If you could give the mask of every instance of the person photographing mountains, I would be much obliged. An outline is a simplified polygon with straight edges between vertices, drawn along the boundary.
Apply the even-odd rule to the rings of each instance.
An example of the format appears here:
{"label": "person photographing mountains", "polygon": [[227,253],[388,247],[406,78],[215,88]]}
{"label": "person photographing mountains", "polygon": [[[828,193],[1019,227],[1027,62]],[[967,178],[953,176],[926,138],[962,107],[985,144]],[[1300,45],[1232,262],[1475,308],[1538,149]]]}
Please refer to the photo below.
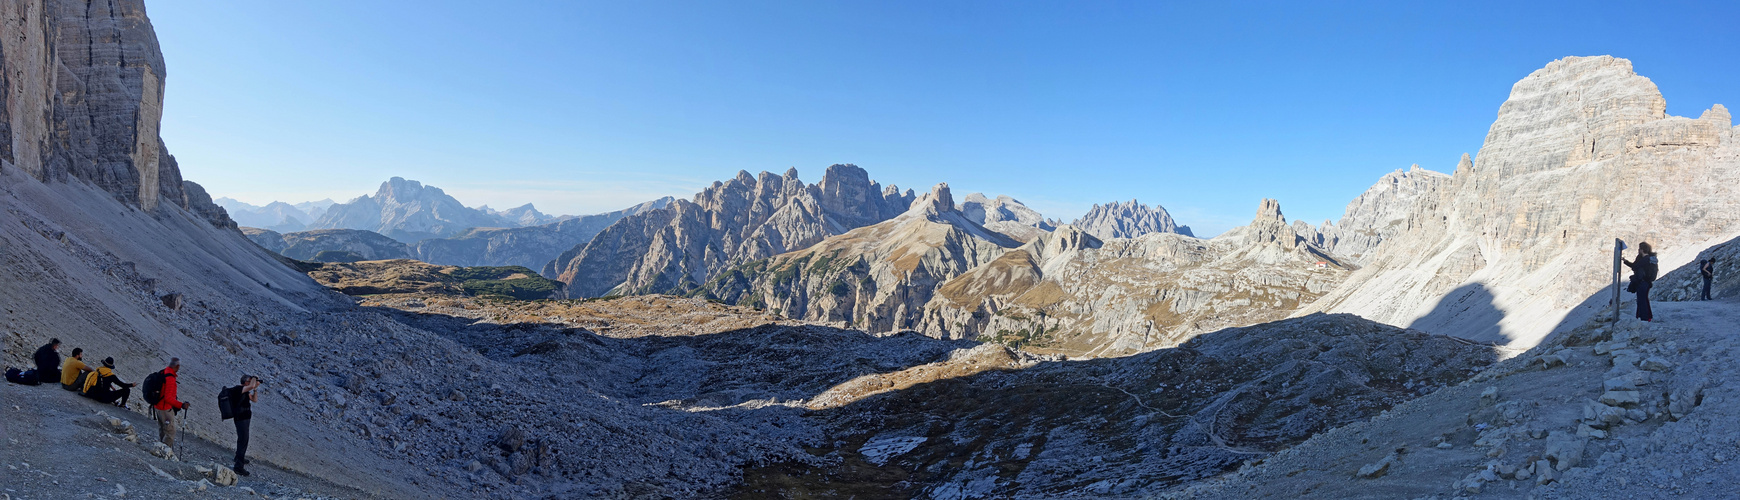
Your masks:
{"label": "person photographing mountains", "polygon": [[1634,272],[1627,290],[1637,294],[1637,301],[1636,318],[1646,322],[1652,321],[1653,315],[1649,301],[1650,290],[1657,277],[1659,260],[1651,245],[1645,241],[1638,245],[1638,253],[1635,261],[1624,261],[1622,262]]}
{"label": "person photographing mountains", "polygon": [[226,388],[220,396],[220,411],[224,412],[224,418],[233,419],[237,434],[235,461],[233,469],[238,475],[245,476],[251,475],[244,467],[251,462],[246,457],[249,440],[252,403],[257,402],[257,390],[261,383],[260,378],[245,374],[241,380],[241,385]]}

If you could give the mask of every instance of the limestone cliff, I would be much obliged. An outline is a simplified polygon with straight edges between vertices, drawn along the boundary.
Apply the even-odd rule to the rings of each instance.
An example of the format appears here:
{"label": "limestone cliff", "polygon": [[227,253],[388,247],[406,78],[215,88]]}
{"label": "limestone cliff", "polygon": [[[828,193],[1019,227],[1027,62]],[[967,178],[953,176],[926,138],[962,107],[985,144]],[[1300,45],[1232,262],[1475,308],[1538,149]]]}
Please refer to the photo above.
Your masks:
{"label": "limestone cliff", "polygon": [[1615,237],[1629,242],[1650,241],[1662,254],[1664,270],[1688,263],[1698,251],[1740,234],[1740,147],[1728,110],[1717,104],[1696,119],[1666,115],[1664,100],[1653,82],[1636,74],[1628,60],[1604,56],[1567,58],[1550,63],[1515,84],[1473,162],[1465,161],[1435,193],[1427,193],[1397,225],[1402,228],[1364,259],[1366,266],[1305,311],[1349,312],[1387,323],[1527,348],[1562,325],[1574,325],[1604,302],[1590,297],[1611,281],[1611,251]]}
{"label": "limestone cliff", "polygon": [[735,267],[705,284],[705,295],[730,303],[769,308],[791,318],[845,325],[878,334],[916,328],[924,307],[942,282],[991,261],[1020,242],[980,226],[956,207],[947,184],[940,184],[912,204],[910,210],[890,220],[830,237],[808,248]]}
{"label": "limestone cliff", "polygon": [[[1397,170],[1383,176],[1373,186],[1349,203],[1341,219],[1334,223],[1326,221],[1314,231],[1313,240],[1321,247],[1353,264],[1361,264],[1383,240],[1405,230],[1409,215],[1419,201],[1434,201],[1440,190],[1449,183],[1449,175],[1422,169],[1416,164],[1405,170]],[[1465,154],[1462,162],[1469,161]]]}
{"label": "limestone cliff", "polygon": [[1100,239],[1120,238],[1134,238],[1153,233],[1175,233],[1189,236],[1193,235],[1188,226],[1179,226],[1164,208],[1157,205],[1152,208],[1133,199],[1127,202],[1114,202],[1103,205],[1095,204],[1088,213],[1075,220],[1072,225]]}
{"label": "limestone cliff", "polygon": [[18,168],[41,182],[88,182],[129,206],[168,217],[171,206],[217,227],[232,228],[236,226],[197,184],[183,180],[177,164],[159,137],[165,70],[162,55],[141,0],[123,0],[110,2],[22,1],[0,4],[0,16],[8,25],[6,42],[0,45],[0,84],[6,91],[0,97],[0,160],[6,168]]}
{"label": "limestone cliff", "polygon": [[892,218],[905,211],[914,199],[911,190],[901,193],[895,186],[881,187],[862,169],[851,164],[830,165],[819,184],[804,184],[793,168],[781,176],[764,172],[758,177],[742,171],[730,181],[716,182],[689,201],[679,200],[669,207],[623,218],[588,242],[564,252],[542,270],[545,276],[556,276],[567,285],[569,295],[576,298],[618,294],[693,292],[724,269],[810,246],[828,237]]}

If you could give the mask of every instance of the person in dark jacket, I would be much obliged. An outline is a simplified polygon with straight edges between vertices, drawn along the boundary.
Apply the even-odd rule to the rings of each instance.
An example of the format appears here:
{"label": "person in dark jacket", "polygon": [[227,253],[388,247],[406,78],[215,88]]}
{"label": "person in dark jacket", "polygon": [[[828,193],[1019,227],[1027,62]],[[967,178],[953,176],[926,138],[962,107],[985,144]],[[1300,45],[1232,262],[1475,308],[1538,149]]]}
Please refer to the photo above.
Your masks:
{"label": "person in dark jacket", "polygon": [[1649,301],[1650,290],[1657,276],[1659,260],[1649,243],[1643,242],[1638,245],[1638,254],[1635,261],[1623,261],[1634,273],[1631,278],[1637,298],[1637,306],[1636,315],[1640,320],[1648,322],[1653,320],[1653,315]]}
{"label": "person in dark jacket", "polygon": [[137,385],[120,379],[115,372],[115,362],[113,357],[103,359],[101,367],[92,374],[81,392],[85,397],[124,408],[130,396],[131,388]]}
{"label": "person in dark jacket", "polygon": [[1703,285],[1702,289],[1701,300],[1707,301],[1712,300],[1711,293],[1713,279],[1714,275],[1715,257],[1710,257],[1701,263],[1700,270]]}
{"label": "person in dark jacket", "polygon": [[61,343],[58,338],[54,338],[47,344],[38,349],[33,357],[36,367],[35,373],[40,383],[58,383],[61,375],[61,357],[58,352]]}
{"label": "person in dark jacket", "polygon": [[235,460],[233,469],[238,475],[245,476],[251,475],[244,467],[251,462],[245,458],[249,442],[249,435],[251,419],[251,404],[257,401],[257,390],[260,385],[260,378],[249,375],[244,375],[241,380],[241,385],[225,389],[231,391],[230,398],[231,414],[235,425],[237,438]]}

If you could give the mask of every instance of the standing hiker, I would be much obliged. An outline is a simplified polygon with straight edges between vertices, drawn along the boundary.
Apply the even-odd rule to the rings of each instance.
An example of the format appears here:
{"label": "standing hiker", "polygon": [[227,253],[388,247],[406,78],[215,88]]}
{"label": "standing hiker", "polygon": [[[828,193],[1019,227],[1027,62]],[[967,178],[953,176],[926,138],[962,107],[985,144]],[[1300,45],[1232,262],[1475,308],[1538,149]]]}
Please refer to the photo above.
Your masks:
{"label": "standing hiker", "polygon": [[257,390],[261,383],[258,377],[248,375],[244,375],[241,380],[241,385],[225,389],[226,393],[224,399],[228,402],[230,417],[234,422],[237,436],[235,460],[233,469],[238,475],[245,476],[251,475],[244,467],[251,462],[246,459],[246,452],[248,447],[251,418],[251,404],[257,401]]}
{"label": "standing hiker", "polygon": [[93,375],[89,376],[81,392],[83,396],[103,403],[112,404],[124,408],[130,396],[131,389],[135,384],[127,383],[119,378],[114,371],[115,367],[115,361],[111,356],[102,360],[102,365]]}
{"label": "standing hiker", "polygon": [[159,423],[160,442],[174,448],[177,430],[176,412],[186,409],[188,404],[177,399],[177,373],[179,369],[179,359],[173,357],[168,367],[147,377],[144,383],[147,402],[152,404],[153,414]]}
{"label": "standing hiker", "polygon": [[60,342],[59,338],[54,338],[47,344],[38,349],[33,357],[36,367],[35,374],[39,383],[54,383],[61,374],[61,358],[58,352]]}
{"label": "standing hiker", "polygon": [[1632,269],[1632,273],[1630,290],[1637,295],[1637,305],[1636,316],[1641,320],[1647,322],[1652,321],[1653,315],[1649,301],[1649,292],[1657,276],[1659,262],[1656,254],[1649,243],[1643,242],[1638,245],[1638,254],[1635,261],[1623,261],[1626,266]]}
{"label": "standing hiker", "polygon": [[1714,270],[1715,258],[1712,256],[1701,263],[1700,270],[1703,285],[1701,299],[1705,301],[1712,300],[1711,291],[1714,274]]}
{"label": "standing hiker", "polygon": [[60,379],[63,389],[70,391],[77,391],[83,387],[85,380],[80,376],[92,371],[86,364],[82,362],[82,348],[75,348],[72,352],[72,356],[66,363],[61,372]]}

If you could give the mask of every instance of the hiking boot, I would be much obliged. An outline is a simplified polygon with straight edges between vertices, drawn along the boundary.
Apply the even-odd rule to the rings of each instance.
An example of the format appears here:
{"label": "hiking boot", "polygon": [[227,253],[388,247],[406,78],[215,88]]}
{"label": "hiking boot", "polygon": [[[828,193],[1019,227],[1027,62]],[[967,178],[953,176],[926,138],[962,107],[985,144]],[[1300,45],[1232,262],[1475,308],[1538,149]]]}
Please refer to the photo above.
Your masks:
{"label": "hiking boot", "polygon": [[237,465],[233,470],[237,475],[242,476],[250,476],[250,473],[241,465]]}

